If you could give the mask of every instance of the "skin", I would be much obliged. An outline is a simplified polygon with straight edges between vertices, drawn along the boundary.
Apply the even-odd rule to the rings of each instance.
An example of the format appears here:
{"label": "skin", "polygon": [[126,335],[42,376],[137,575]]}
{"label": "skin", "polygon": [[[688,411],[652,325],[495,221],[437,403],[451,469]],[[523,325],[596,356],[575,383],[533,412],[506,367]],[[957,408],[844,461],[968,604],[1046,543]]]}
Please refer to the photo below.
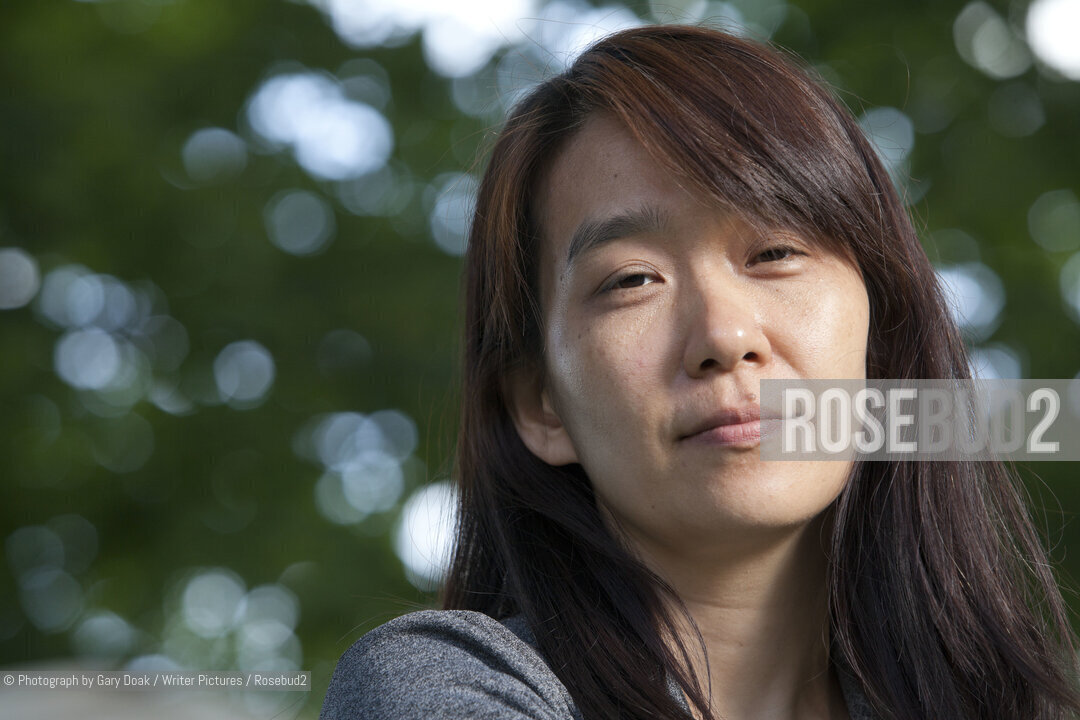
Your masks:
{"label": "skin", "polygon": [[[559,152],[538,190],[537,219],[541,228],[540,285],[547,348],[542,372],[512,380],[510,405],[519,434],[532,452],[550,465],[580,463],[588,474],[609,527],[680,594],[705,638],[714,711],[726,718],[845,718],[847,712],[828,662],[823,531],[827,509],[841,491],[851,468],[848,462],[764,463],[755,444],[720,445],[685,436],[721,409],[755,404],[761,378],[863,378],[870,308],[859,270],[806,238],[780,229],[765,234],[692,192],[651,157],[615,119],[601,114],[590,117]],[[566,260],[571,238],[581,224],[637,210],[649,206],[666,219],[661,227],[618,237]],[[697,657],[694,668],[705,678],[704,658]]]}

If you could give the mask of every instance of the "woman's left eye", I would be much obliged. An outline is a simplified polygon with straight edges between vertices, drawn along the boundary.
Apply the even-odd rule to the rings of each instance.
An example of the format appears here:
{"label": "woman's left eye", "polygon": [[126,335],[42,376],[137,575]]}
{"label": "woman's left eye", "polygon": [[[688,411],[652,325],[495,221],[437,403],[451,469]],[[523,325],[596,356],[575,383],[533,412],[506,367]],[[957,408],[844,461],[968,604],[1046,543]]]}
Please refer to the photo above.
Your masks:
{"label": "woman's left eye", "polygon": [[772,262],[782,260],[794,255],[799,254],[799,252],[796,248],[785,245],[772,247],[760,253],[755,258],[756,261]]}

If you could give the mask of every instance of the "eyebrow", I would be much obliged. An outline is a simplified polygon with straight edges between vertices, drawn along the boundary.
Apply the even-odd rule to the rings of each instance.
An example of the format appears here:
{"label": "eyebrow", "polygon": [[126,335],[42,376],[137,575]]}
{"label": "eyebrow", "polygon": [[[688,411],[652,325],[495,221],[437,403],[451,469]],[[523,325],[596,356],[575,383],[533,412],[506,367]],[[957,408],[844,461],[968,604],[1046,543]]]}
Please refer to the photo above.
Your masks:
{"label": "eyebrow", "polygon": [[570,270],[576,258],[614,240],[638,234],[661,231],[667,227],[667,213],[654,206],[646,206],[598,220],[586,220],[581,223],[572,235],[566,257],[566,268]]}

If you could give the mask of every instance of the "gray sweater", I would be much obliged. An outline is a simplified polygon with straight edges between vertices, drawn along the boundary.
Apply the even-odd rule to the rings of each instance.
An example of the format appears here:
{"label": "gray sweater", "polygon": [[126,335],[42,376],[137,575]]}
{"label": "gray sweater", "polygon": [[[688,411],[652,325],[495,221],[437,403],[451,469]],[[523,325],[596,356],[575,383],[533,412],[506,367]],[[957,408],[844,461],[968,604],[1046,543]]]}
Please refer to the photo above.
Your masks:
{"label": "gray sweater", "polygon": [[[419,720],[428,718],[510,720],[581,720],[581,714],[567,690],[538,651],[535,638],[521,615],[498,621],[480,612],[456,610],[425,610],[405,614],[367,633],[342,656],[332,677],[319,720]],[[839,673],[851,720],[873,720],[862,691],[843,673]],[[668,689],[684,709],[689,709],[685,696],[671,677]]]}

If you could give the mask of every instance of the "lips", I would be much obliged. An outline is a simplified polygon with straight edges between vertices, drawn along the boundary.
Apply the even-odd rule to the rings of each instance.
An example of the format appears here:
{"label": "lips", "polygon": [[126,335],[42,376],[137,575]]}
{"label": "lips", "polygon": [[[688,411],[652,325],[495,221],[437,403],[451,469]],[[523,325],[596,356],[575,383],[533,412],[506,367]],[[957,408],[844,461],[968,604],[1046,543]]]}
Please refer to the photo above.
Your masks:
{"label": "lips", "polygon": [[696,443],[715,444],[728,446],[755,445],[760,442],[763,421],[767,426],[779,418],[777,414],[766,412],[764,418],[758,405],[746,405],[746,406],[727,408],[705,418],[694,425],[689,432],[681,436],[680,439]]}

